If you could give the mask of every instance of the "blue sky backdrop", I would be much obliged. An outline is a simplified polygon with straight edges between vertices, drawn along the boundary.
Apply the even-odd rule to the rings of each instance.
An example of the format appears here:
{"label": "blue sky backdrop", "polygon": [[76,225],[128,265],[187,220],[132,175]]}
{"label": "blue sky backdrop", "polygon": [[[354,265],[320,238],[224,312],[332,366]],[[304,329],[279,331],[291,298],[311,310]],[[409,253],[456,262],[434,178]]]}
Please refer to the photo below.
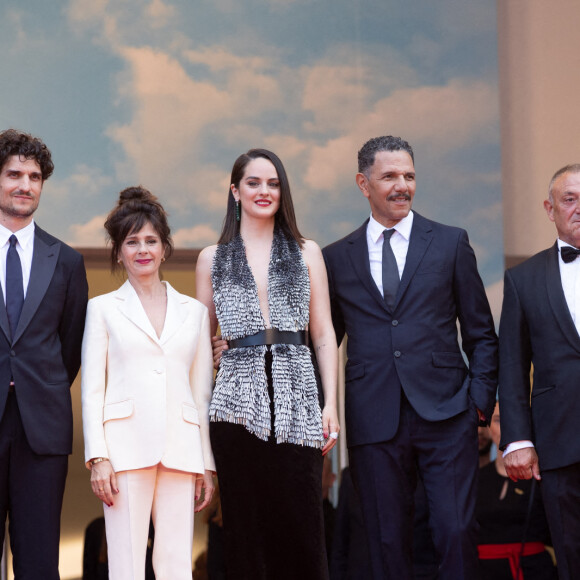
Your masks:
{"label": "blue sky backdrop", "polygon": [[364,0],[76,0],[49,2],[45,0],[4,0],[0,9],[1,92],[0,128],[15,127],[42,136],[53,152],[57,171],[44,187],[37,223],[75,246],[103,246],[103,221],[122,188],[139,183],[150,189],[168,209],[177,247],[202,247],[216,241],[224,215],[230,169],[237,155],[252,147],[269,147],[281,157],[289,172],[300,228],[323,246],[352,231],[369,215],[369,205],[354,183],[357,150],[368,138],[387,133],[408,138],[416,153],[417,187],[414,208],[425,216],[468,229],[487,286],[502,278],[503,265],[495,2],[476,0]]}

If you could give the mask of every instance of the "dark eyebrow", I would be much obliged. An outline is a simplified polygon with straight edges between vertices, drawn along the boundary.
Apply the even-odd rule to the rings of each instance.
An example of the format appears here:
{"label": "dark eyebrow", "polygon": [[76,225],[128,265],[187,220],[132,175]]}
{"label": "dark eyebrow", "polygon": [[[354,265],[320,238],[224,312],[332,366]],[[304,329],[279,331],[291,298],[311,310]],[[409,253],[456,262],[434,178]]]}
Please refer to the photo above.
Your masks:
{"label": "dark eyebrow", "polygon": [[[378,177],[381,178],[386,177],[386,176],[394,174],[399,174],[399,173],[398,171],[394,170],[390,170],[386,171]],[[401,174],[405,176],[413,176],[413,178],[416,174],[415,171],[408,171],[400,173]]]}
{"label": "dark eyebrow", "polygon": [[[19,169],[13,168],[8,168],[7,167],[6,172],[10,174],[23,175],[25,172]],[[42,172],[40,171],[34,171],[29,174],[31,176],[38,177],[42,177]]]}

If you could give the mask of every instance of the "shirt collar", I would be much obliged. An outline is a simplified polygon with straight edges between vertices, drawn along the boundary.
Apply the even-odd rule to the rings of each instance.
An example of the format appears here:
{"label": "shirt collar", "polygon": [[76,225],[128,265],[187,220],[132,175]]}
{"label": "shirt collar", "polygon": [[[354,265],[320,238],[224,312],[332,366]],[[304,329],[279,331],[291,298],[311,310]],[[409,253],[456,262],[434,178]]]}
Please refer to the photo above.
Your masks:
{"label": "shirt collar", "polygon": [[10,237],[13,233],[17,236],[18,242],[23,249],[27,249],[29,245],[33,243],[35,225],[33,219],[27,226],[15,232],[11,231],[1,224],[0,225],[0,248],[7,244]]}
{"label": "shirt collar", "polygon": [[557,240],[559,250],[563,247],[571,247],[575,249],[576,249],[575,247],[559,238]]}
{"label": "shirt collar", "polygon": [[[395,230],[404,237],[406,241],[409,241],[413,222],[413,212],[410,210],[408,215],[397,223],[394,227]],[[368,233],[373,242],[377,243],[386,228],[373,218],[372,214],[371,214],[367,228]]]}

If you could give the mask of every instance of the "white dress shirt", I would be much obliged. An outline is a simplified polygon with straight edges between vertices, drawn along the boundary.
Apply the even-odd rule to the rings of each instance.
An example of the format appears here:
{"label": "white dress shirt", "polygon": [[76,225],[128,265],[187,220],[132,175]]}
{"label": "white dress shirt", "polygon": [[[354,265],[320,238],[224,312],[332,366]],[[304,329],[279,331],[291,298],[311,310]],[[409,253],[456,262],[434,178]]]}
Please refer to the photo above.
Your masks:
{"label": "white dress shirt", "polygon": [[[577,331],[580,336],[580,257],[571,262],[565,263],[562,258],[560,248],[567,246],[574,247],[569,244],[559,239],[557,241],[559,252],[558,252],[560,276],[566,302],[571,316]],[[504,455],[516,450],[534,446],[532,442],[526,440],[509,443],[504,451]]]}
{"label": "white dress shirt", "polygon": [[13,232],[0,224],[0,281],[5,305],[6,301],[6,261],[8,249],[10,245],[9,238],[14,234],[18,240],[16,247],[21,262],[23,281],[24,297],[26,297],[30,276],[34,245],[34,237],[35,225],[33,220],[31,223],[16,232]]}
{"label": "white dress shirt", "polygon": [[[383,294],[382,273],[382,253],[384,237],[383,234],[386,228],[373,218],[371,214],[367,228],[367,244],[369,253],[370,271],[373,279],[381,294]],[[399,278],[401,278],[404,270],[411,232],[413,221],[413,213],[411,210],[408,215],[400,221],[394,226],[395,232],[389,240],[397,263],[399,274]]]}
{"label": "white dress shirt", "polygon": [[[567,263],[564,262],[559,251],[559,267],[561,280],[566,302],[577,331],[580,336],[580,260],[578,258],[571,262]],[[559,250],[563,247],[567,246],[574,247],[559,239],[557,240]]]}

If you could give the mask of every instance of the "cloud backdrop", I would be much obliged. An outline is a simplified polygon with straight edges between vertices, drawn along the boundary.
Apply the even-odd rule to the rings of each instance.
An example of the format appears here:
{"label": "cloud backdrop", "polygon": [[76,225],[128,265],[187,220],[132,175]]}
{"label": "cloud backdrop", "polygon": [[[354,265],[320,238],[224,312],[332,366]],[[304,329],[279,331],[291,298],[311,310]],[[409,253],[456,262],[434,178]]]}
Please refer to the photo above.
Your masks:
{"label": "cloud backdrop", "polygon": [[216,241],[224,214],[230,169],[235,157],[251,147],[264,146],[278,152],[289,172],[300,226],[304,233],[324,245],[348,233],[366,218],[370,208],[354,184],[357,151],[366,139],[381,134],[399,134],[410,141],[416,152],[417,186],[415,209],[430,218],[468,228],[485,281],[490,284],[502,278],[502,241],[495,4],[473,0],[416,0],[412,3],[340,0],[114,0],[73,0],[58,2],[5,0],[0,13],[0,48],[4,56],[0,69],[4,83],[0,104],[0,128],[17,127],[41,136],[52,150],[57,171],[46,184],[36,220],[54,234],[76,245],[104,245],[102,222],[123,186],[141,183],[158,195],[170,213],[176,246],[197,248]]}

